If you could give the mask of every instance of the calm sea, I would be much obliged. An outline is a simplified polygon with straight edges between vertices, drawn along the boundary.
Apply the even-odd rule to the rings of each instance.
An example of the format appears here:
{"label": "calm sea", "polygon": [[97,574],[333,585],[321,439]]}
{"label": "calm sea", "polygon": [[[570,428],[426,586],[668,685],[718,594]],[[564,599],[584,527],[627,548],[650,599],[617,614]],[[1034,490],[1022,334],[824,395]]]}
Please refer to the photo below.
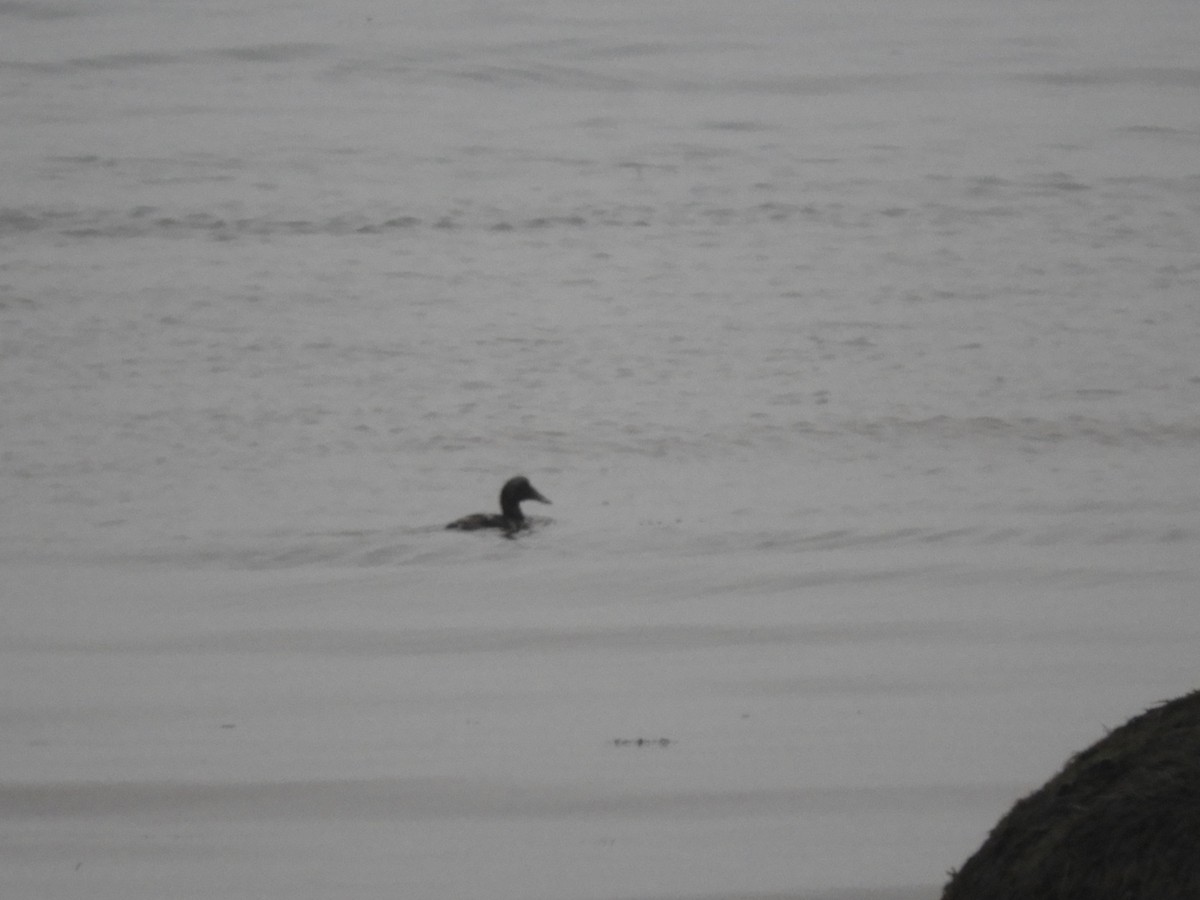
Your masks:
{"label": "calm sea", "polygon": [[728,3],[202,3],[179,9],[117,3],[0,3],[4,173],[0,226],[0,321],[7,540],[34,550],[72,541],[188,547],[207,537],[244,547],[262,536],[358,531],[380,561],[400,563],[438,540],[378,533],[433,525],[493,503],[501,481],[521,470],[558,503],[551,512],[593,552],[663,541],[686,549],[695,528],[739,546],[833,531],[887,540],[888,528],[969,530],[963,539],[1031,540],[1066,529],[1082,541],[1195,539],[1197,437],[1200,208],[1194,7],[1164,0],[1150,12],[1113,3],[848,4],[772,1],[736,11]]}
{"label": "calm sea", "polygon": [[[413,604],[496,595],[496,621],[457,623],[492,650],[564,652],[583,643],[592,665],[734,646],[774,661],[738,683],[757,698],[843,698],[883,710],[889,697],[922,695],[929,725],[942,699],[1004,695],[1046,735],[1074,703],[1086,710],[1036,763],[985,783],[1031,780],[1064,751],[1148,703],[1192,686],[1197,619],[1191,599],[1200,567],[1200,117],[1200,12],[1191,0],[877,3],[868,0],[415,2],[280,0],[167,4],[129,0],[3,0],[0,9],[0,492],[4,560],[98,562],[200,573],[271,572],[282,578],[382,578]],[[544,523],[517,541],[443,532],[446,520],[494,507],[501,482],[520,471],[553,500]],[[678,737],[651,724],[603,738]],[[947,857],[953,865],[991,822],[985,819]],[[503,630],[511,609],[530,633]]]}

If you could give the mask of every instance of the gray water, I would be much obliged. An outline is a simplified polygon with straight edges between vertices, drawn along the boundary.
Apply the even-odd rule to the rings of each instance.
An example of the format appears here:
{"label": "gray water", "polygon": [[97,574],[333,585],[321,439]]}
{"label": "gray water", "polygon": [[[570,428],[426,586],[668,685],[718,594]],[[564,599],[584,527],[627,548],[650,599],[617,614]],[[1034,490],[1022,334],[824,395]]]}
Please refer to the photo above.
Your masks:
{"label": "gray water", "polygon": [[[431,841],[401,875],[380,857],[326,851],[334,871],[374,866],[417,896],[671,896],[933,886],[974,847],[1003,808],[1108,726],[1195,683],[1200,363],[1199,13],[1191,2],[821,2],[207,3],[203,4],[0,2],[0,503],[10,588],[7,664],[22,728],[9,747],[11,782],[44,786],[131,778],[130,810],[153,785],[202,782],[242,818],[230,782],[340,783],[437,771],[453,783],[422,798],[384,787],[397,806],[462,808],[552,842],[556,877],[543,884],[503,832],[486,832],[453,877],[430,861],[448,846],[419,827],[396,842]],[[214,679],[210,701],[265,721],[287,697],[284,726],[198,769],[155,729],[193,727],[196,672]],[[493,506],[501,482],[521,471],[555,502],[519,541],[443,532],[444,521]],[[411,731],[339,721],[349,745],[294,733],[341,710],[409,702],[437,740],[417,753]],[[669,740],[613,801],[595,783],[596,765],[637,737]],[[40,862],[80,849],[57,832],[18,860],[27,897],[54,882]],[[161,877],[180,872],[198,896],[235,896],[192,858],[163,851]],[[463,776],[540,788],[556,800],[470,801]],[[499,709],[492,742],[464,745],[444,729]],[[329,802],[371,819],[392,809],[366,786]],[[379,665],[401,666],[417,694],[363,687]],[[79,700],[79,685],[112,668],[119,702]],[[255,869],[257,897],[309,890]],[[680,831],[664,846],[640,832],[652,810]],[[322,817],[324,787],[287,808],[306,822]],[[590,830],[623,810],[628,820],[575,842],[563,816]],[[299,865],[324,838],[271,847]],[[571,866],[581,843],[617,866]],[[812,810],[848,810],[844,834]],[[120,875],[112,896],[136,896],[137,879]],[[362,763],[364,733],[387,764]],[[801,834],[830,843],[795,857]],[[757,723],[734,740],[717,723]],[[701,878],[688,856],[719,861]],[[197,801],[172,793],[181,816]]]}

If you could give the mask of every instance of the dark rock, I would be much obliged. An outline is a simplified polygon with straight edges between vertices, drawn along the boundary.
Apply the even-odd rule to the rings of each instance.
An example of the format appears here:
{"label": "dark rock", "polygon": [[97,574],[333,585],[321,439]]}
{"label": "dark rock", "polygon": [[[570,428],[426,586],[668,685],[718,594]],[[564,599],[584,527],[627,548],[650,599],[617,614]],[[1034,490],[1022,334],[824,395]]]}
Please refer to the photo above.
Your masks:
{"label": "dark rock", "polygon": [[1200,694],[1199,690],[1163,704],[1137,716],[1068,761],[1063,770],[1039,790],[1016,803],[973,856],[949,879],[942,900],[1176,900],[1200,899]]}

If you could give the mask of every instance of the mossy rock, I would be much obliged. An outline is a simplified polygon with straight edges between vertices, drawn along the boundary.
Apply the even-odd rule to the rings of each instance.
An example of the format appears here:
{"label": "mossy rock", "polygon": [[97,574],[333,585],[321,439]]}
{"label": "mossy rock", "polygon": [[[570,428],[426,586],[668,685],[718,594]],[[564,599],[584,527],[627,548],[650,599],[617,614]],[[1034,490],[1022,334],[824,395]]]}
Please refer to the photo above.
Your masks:
{"label": "mossy rock", "polygon": [[1016,803],[978,850],[951,878],[944,890],[942,900],[1185,900],[1200,900],[1200,690],[1165,703],[1135,717],[1068,761],[1063,770],[1039,790]]}

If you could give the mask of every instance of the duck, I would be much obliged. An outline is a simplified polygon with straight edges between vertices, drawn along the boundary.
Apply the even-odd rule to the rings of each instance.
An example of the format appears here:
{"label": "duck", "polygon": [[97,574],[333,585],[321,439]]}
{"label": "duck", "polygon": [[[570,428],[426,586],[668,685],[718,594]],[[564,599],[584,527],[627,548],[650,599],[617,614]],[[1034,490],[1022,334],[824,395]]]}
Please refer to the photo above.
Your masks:
{"label": "duck", "polygon": [[508,536],[529,526],[520,506],[521,501],[532,500],[550,505],[551,501],[535,489],[527,477],[519,475],[507,480],[500,492],[501,514],[477,513],[463,517],[447,524],[445,528],[449,530],[472,531],[493,528],[499,529]]}

